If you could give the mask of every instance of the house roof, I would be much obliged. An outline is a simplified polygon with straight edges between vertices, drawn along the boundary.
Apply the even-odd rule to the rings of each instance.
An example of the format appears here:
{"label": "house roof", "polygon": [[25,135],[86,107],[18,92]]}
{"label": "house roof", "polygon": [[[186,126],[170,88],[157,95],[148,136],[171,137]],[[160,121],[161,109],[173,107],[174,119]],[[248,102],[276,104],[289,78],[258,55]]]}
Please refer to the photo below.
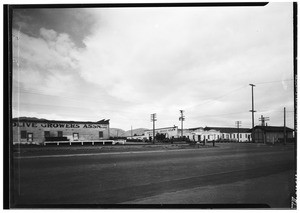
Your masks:
{"label": "house roof", "polygon": [[242,133],[248,133],[252,130],[249,128],[241,128],[225,127],[206,127],[203,129],[207,131],[210,130],[217,130],[221,132],[222,133],[239,133],[237,132]]}
{"label": "house roof", "polygon": [[205,129],[202,127],[197,127],[193,128],[189,128],[185,130],[193,130],[191,131],[195,130],[200,129]]}
{"label": "house roof", "polygon": [[[169,127],[157,128],[154,129],[157,130],[170,129],[174,129],[174,131],[177,127],[178,129],[178,126],[173,126]],[[145,130],[145,132],[153,132],[153,129],[147,129],[149,130]]]}
{"label": "house roof", "polygon": [[107,120],[103,119],[96,122],[86,121],[69,121],[53,120],[41,119],[33,117],[21,117],[17,118],[13,118],[12,121],[15,122],[27,122],[44,123],[66,123],[83,124],[109,124],[109,119]]}
{"label": "house roof", "polygon": [[[269,132],[282,132],[284,131],[284,127],[282,126],[256,126],[255,125],[254,130],[257,129],[264,130],[262,131]],[[289,132],[293,132],[294,130],[290,128],[286,127],[286,131]]]}

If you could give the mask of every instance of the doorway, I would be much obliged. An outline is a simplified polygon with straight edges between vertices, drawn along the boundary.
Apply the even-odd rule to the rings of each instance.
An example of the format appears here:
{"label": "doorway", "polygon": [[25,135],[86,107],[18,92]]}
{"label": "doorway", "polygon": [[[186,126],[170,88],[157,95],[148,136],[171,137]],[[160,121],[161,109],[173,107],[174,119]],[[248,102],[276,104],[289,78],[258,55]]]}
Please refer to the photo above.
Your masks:
{"label": "doorway", "polygon": [[33,142],[33,133],[28,133],[27,136],[27,141],[29,142]]}

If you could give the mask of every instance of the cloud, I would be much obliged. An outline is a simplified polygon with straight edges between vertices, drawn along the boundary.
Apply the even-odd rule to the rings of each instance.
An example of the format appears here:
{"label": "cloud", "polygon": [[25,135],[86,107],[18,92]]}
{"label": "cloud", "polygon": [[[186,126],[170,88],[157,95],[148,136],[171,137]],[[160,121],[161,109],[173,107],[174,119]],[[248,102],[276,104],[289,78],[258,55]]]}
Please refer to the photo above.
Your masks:
{"label": "cloud", "polygon": [[[206,91],[206,87],[212,90],[210,86],[212,81],[221,81],[220,86],[230,83],[234,85],[236,81],[241,79],[246,83],[244,75],[250,75],[254,68],[259,76],[250,76],[248,80],[262,78],[274,71],[274,67],[283,66],[281,61],[286,60],[286,54],[291,48],[291,29],[283,25],[277,25],[282,16],[278,15],[272,20],[266,15],[264,9],[238,9],[234,10],[206,9],[167,9],[163,8],[154,10],[146,9],[102,10],[98,11],[102,19],[102,25],[99,25],[99,30],[87,37],[84,41],[86,48],[80,59],[81,73],[83,78],[93,83],[97,83],[107,89],[111,95],[124,99],[130,99],[146,101],[155,98],[163,102],[163,96],[158,96],[159,93],[171,94],[176,93],[179,99],[182,92],[177,88],[184,87],[188,84],[191,91],[199,89]],[[284,33],[281,32],[287,32],[288,37],[282,40]]]}
{"label": "cloud", "polygon": [[[69,91],[76,91],[78,86],[76,77],[77,67],[77,61],[76,56],[80,51],[80,49],[76,47],[67,34],[62,34],[50,29],[40,28],[40,38],[31,37],[23,33],[19,35],[20,39],[13,42],[13,57],[18,59],[19,63],[19,67],[14,63],[13,76],[13,89],[14,93],[13,98],[13,106],[15,110],[22,112],[28,112],[31,107],[32,112],[38,112],[45,114],[45,113],[40,112],[42,108],[48,113],[54,100],[56,105],[62,104],[62,102],[57,100],[59,96]],[[13,34],[17,34],[17,30],[14,30]],[[46,109],[43,105],[48,106]]]}
{"label": "cloud", "polygon": [[51,29],[60,34],[69,34],[70,38],[76,45],[80,47],[84,47],[82,40],[86,35],[90,34],[94,24],[98,20],[94,20],[88,11],[88,9],[80,8],[63,8],[55,9],[37,8],[33,9],[27,8],[29,9],[15,9],[13,12],[13,29],[20,29],[23,33],[35,38],[40,38],[40,28]]}
{"label": "cloud", "polygon": [[[55,95],[51,100],[62,106],[73,106],[73,102],[66,100],[70,97],[77,100],[76,105],[84,109],[75,112],[83,118],[92,118],[104,116],[110,119],[116,127],[128,126],[128,121],[140,127],[150,126],[149,115],[155,112],[159,115],[158,125],[167,126],[178,124],[178,109],[185,109],[188,116],[186,122],[189,127],[217,123],[230,125],[233,119],[243,120],[244,125],[249,123],[251,103],[251,94],[249,83],[257,84],[255,88],[255,102],[258,109],[272,109],[289,104],[293,94],[291,84],[285,81],[286,84],[258,84],[263,82],[291,79],[293,70],[292,4],[269,4],[265,7],[240,8],[203,8],[199,7],[171,8],[101,8],[85,9],[83,15],[77,17],[80,21],[70,24],[71,30],[64,30],[70,17],[75,17],[74,11],[58,15],[50,28],[34,21],[30,28],[39,27],[34,35],[22,33],[21,52],[21,70],[17,73],[14,69],[14,81],[26,89],[40,93]],[[87,31],[76,37],[76,31],[74,27],[80,25],[86,25]],[[35,102],[39,99],[28,94],[22,94],[22,101]],[[46,13],[46,22],[51,24],[48,11],[35,16],[36,18]],[[58,21],[59,17],[65,17],[60,25]],[[72,116],[70,111],[64,116]],[[77,31],[85,28],[78,26]],[[244,111],[247,114],[237,114]],[[89,25],[92,20],[96,21]]]}
{"label": "cloud", "polygon": [[[59,34],[52,30],[41,28],[40,31],[41,38],[34,38],[22,33],[20,34],[19,47],[19,58],[20,66],[18,71],[16,65],[14,68],[14,80],[27,88],[31,88],[33,89],[37,88],[41,89],[50,83],[55,83],[50,80],[54,78],[56,79],[55,86],[64,85],[67,79],[72,79],[74,73],[77,69],[77,62],[76,55],[81,51],[77,48],[66,34]],[[17,48],[17,43],[14,43],[14,57],[18,59]]]}

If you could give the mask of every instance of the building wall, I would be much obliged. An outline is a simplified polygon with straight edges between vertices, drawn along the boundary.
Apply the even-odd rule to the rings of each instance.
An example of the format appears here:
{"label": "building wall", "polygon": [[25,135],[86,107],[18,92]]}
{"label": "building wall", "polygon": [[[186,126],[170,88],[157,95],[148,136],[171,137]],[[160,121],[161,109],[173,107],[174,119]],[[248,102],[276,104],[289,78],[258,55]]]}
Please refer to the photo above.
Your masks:
{"label": "building wall", "polygon": [[[183,135],[191,140],[198,141],[202,141],[206,139],[207,141],[220,140],[225,139],[229,140],[238,141],[238,133],[223,133],[217,130],[212,129],[207,131],[202,128],[198,128],[200,129],[186,130],[185,129]],[[242,142],[252,141],[251,140],[251,133],[239,133],[240,135],[239,141]],[[181,132],[179,129],[179,134],[180,136]]]}
{"label": "building wall", "polygon": [[[240,140],[238,141],[243,142],[251,141],[251,133],[225,133],[221,133],[221,139],[236,140],[236,141]],[[239,138],[238,139],[238,134],[239,134]]]}
{"label": "building wall", "polygon": [[[41,122],[29,121],[23,122],[13,121],[13,143],[37,143],[39,144],[45,142],[45,131],[49,131],[51,137],[58,137],[58,131],[62,132],[62,137],[67,137],[71,141],[76,141],[76,137],[74,137],[74,133],[78,133],[78,141],[83,141],[107,139],[109,138],[109,124],[85,123],[70,123],[48,122]],[[21,135],[21,131],[26,131],[26,137],[22,138]],[[32,134],[33,136],[32,141],[29,141],[28,134]],[[102,136],[100,133],[98,132],[102,132]]]}
{"label": "building wall", "polygon": [[[198,129],[192,128],[194,129],[184,129],[183,132],[183,136],[190,139],[190,140],[199,141],[207,140],[209,141],[225,139],[236,141],[238,141],[238,133],[223,133],[218,130],[213,129],[209,130],[204,130],[204,128],[199,127]],[[166,134],[166,137],[170,138],[175,137],[173,138],[177,138],[181,136],[181,129],[175,128],[176,127],[172,127],[168,128],[155,129],[155,134],[160,133]],[[239,133],[240,135],[239,141],[242,142],[247,142],[252,140],[251,133],[247,133],[243,132],[244,133]],[[149,131],[145,131],[145,136],[148,140],[153,134],[153,130],[147,130]]]}
{"label": "building wall", "polygon": [[202,141],[206,140],[207,141],[211,141],[218,140],[221,136],[221,135],[220,131],[212,130],[206,131],[202,130],[204,131],[196,131],[192,133],[194,134],[193,139],[195,141]]}
{"label": "building wall", "polygon": [[[178,132],[178,128],[177,126],[175,127],[171,127],[155,129],[155,136],[157,133],[161,134],[165,134],[167,138],[178,138],[179,136]],[[151,136],[152,139],[153,137],[153,130],[148,130],[144,132],[145,137],[149,140]]]}
{"label": "building wall", "polygon": [[[282,132],[267,132],[265,133],[261,130],[260,129],[256,129],[254,132],[255,142],[260,143],[274,143],[279,142],[279,138],[280,139],[282,140],[284,137],[284,133]],[[293,133],[291,132],[287,132],[287,138],[293,138]]]}
{"label": "building wall", "polygon": [[147,139],[145,135],[140,135],[138,136],[128,136],[127,139],[136,139],[140,140]]}

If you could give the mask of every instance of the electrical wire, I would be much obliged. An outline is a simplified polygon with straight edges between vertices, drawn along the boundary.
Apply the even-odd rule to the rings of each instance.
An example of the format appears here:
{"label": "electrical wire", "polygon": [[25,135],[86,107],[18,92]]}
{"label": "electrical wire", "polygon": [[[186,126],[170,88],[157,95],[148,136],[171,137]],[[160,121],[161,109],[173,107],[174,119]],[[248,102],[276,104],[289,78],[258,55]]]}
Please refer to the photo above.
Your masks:
{"label": "electrical wire", "polygon": [[280,83],[284,81],[293,81],[293,79],[286,79],[284,80],[280,80],[267,82],[255,83],[255,85],[265,84],[274,83]]}

